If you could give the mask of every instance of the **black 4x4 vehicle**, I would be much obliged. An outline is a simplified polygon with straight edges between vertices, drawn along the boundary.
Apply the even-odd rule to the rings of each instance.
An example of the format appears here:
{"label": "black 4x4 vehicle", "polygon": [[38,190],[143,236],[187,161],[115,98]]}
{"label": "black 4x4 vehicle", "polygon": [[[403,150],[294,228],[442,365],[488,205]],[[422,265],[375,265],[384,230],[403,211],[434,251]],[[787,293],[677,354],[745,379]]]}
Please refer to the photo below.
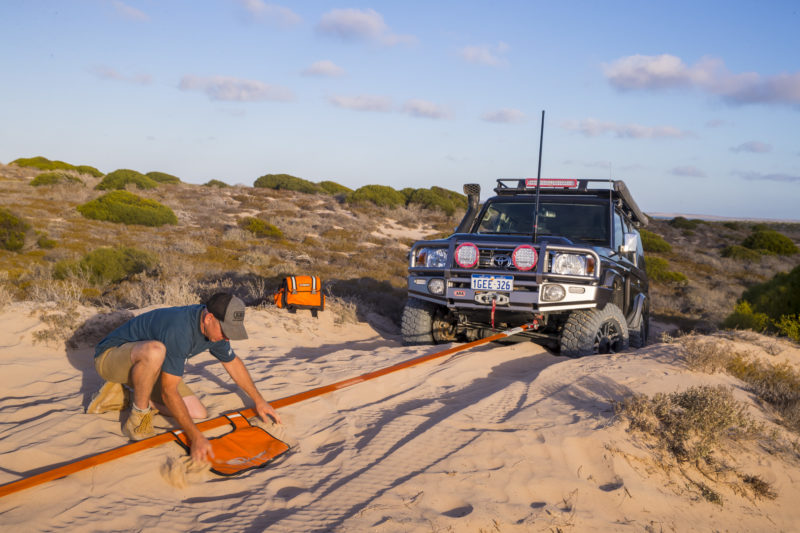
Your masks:
{"label": "black 4x4 vehicle", "polygon": [[639,210],[623,181],[576,179],[540,179],[515,179],[499,179],[495,195],[479,207],[480,185],[464,185],[470,206],[455,233],[446,239],[415,242],[409,254],[408,298],[402,317],[402,336],[407,345],[479,339],[494,331],[533,323],[533,328],[520,333],[570,356],[615,352],[644,345],[648,336],[649,298],[641,238],[636,228],[647,224],[647,217]]}

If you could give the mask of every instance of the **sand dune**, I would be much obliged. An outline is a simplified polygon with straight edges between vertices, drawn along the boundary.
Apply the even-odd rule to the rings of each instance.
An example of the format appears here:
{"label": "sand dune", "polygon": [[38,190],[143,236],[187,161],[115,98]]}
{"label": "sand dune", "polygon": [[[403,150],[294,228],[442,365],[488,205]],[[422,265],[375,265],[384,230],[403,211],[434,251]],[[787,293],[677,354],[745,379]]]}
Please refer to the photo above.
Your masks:
{"label": "sand dune", "polygon": [[[281,409],[287,434],[299,443],[292,453],[273,466],[234,478],[201,477],[178,489],[163,478],[161,468],[184,453],[178,445],[168,444],[0,499],[0,516],[7,531],[75,530],[394,531],[792,531],[800,521],[800,468],[796,461],[767,454],[752,445],[742,445],[735,458],[743,469],[769,482],[779,496],[773,500],[759,500],[722,488],[722,506],[702,499],[673,471],[658,464],[651,449],[613,420],[612,401],[636,393],[672,392],[695,384],[725,384],[761,418],[770,423],[738,381],[726,375],[691,373],[678,361],[676,344],[655,344],[640,351],[572,360],[556,356],[532,343],[480,347]],[[17,303],[0,313],[6,332],[0,344],[0,484],[52,465],[122,445],[120,414],[84,415],[87,400],[101,382],[92,369],[92,341],[119,315],[98,319],[96,309],[78,309],[83,327],[68,346],[32,342],[35,333],[45,328],[32,308]],[[316,319],[269,309],[248,311],[249,340],[233,344],[267,398],[275,399],[371,371],[436,350],[442,347],[404,347],[397,337],[378,332],[366,323],[337,325],[328,311]],[[214,358],[205,353],[189,361],[186,378],[215,416],[243,406],[243,399]],[[800,350],[788,347],[779,356],[798,364]],[[171,420],[156,417],[160,429],[171,428]]]}

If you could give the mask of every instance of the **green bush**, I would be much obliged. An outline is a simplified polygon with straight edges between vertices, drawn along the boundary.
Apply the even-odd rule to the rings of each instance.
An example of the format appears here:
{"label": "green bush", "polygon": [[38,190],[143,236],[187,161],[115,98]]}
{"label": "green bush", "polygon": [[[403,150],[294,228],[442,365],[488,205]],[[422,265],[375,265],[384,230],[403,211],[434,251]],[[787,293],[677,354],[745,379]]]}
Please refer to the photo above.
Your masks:
{"label": "green bush", "polygon": [[458,208],[466,208],[467,201],[465,197],[439,187],[435,186],[429,189],[416,189],[407,196],[407,203],[411,203],[418,204],[428,209],[437,209],[442,211],[449,216],[452,216]]}
{"label": "green bush", "polygon": [[759,332],[764,332],[770,326],[770,319],[766,314],[754,312],[749,302],[745,301],[737,303],[732,314],[727,317],[723,323],[723,327],[731,329],[747,329]]}
{"label": "green bush", "polygon": [[253,187],[262,188],[281,189],[309,193],[319,193],[324,191],[319,186],[307,180],[286,174],[267,174],[256,179]]}
{"label": "green bush", "polygon": [[345,199],[348,203],[359,204],[369,202],[381,207],[397,207],[405,205],[406,199],[402,193],[388,186],[380,185],[366,185],[358,189],[347,195]]}
{"label": "green bush", "polygon": [[326,193],[330,195],[347,194],[353,190],[336,182],[330,181],[323,181],[318,184],[319,188]]}
{"label": "green bush", "polygon": [[790,338],[796,342],[800,342],[800,315],[797,314],[793,315],[783,315],[776,321],[774,321],[774,325],[779,334]]}
{"label": "green bush", "polygon": [[672,249],[671,245],[659,235],[647,230],[641,229],[640,232],[644,251],[657,253],[670,252]]}
{"label": "green bush", "polygon": [[148,226],[161,226],[165,224],[177,224],[177,218],[171,209],[153,200],[143,198],[126,191],[113,191],[77,207],[78,210],[84,217],[97,220],[103,220],[118,223],[143,225]]}
{"label": "green bush", "polygon": [[158,186],[158,182],[134,170],[126,169],[118,169],[106,175],[102,181],[94,188],[98,190],[122,190],[129,184],[135,184],[138,189],[153,189]]}
{"label": "green bush", "polygon": [[776,231],[768,229],[763,229],[755,231],[743,241],[742,245],[747,248],[760,251],[764,253],[782,255],[791,255],[798,253],[798,249],[791,239]]}
{"label": "green bush", "polygon": [[732,230],[739,231],[744,229],[745,227],[744,223],[743,223],[739,221],[727,221],[722,223],[722,225],[727,228]]}
{"label": "green bush", "polygon": [[758,262],[761,260],[761,254],[754,250],[738,245],[729,245],[722,250],[721,253],[722,257],[745,261]]}
{"label": "green bush", "polygon": [[51,249],[56,247],[57,241],[48,237],[46,234],[45,234],[38,237],[37,242],[37,246],[42,249]]}
{"label": "green bush", "polygon": [[121,246],[113,248],[99,248],[88,253],[79,261],[62,261],[56,264],[54,270],[54,278],[63,279],[79,273],[86,273],[93,284],[100,284],[117,283],[133,275],[154,267],[157,263],[156,258],[148,253],[134,248]]}
{"label": "green bush", "polygon": [[53,185],[63,183],[78,183],[83,184],[82,180],[74,176],[62,171],[46,171],[37,175],[29,184],[33,186],[42,186]]}
{"label": "green bush", "polygon": [[677,229],[690,230],[695,230],[699,224],[705,223],[701,220],[697,219],[692,219],[690,220],[680,216],[676,217],[669,221],[669,225]]}
{"label": "green bush", "polygon": [[0,207],[0,248],[10,251],[18,251],[22,249],[25,243],[26,234],[30,229],[30,225],[20,217],[5,208]]}
{"label": "green bush", "polygon": [[226,183],[222,181],[214,179],[212,179],[203,185],[204,186],[209,187],[226,188],[230,186]]}
{"label": "green bush", "polygon": [[682,273],[668,270],[669,266],[667,260],[657,257],[648,257],[646,261],[646,270],[649,278],[653,281],[665,283],[682,283],[688,281],[688,278]]}
{"label": "green bush", "polygon": [[93,167],[86,165],[75,166],[61,161],[52,161],[41,156],[37,156],[32,158],[18,158],[10,163],[22,167],[36,168],[43,171],[60,170],[73,170],[83,174],[91,175],[95,177],[99,177],[103,175],[100,171]]}
{"label": "green bush", "polygon": [[240,227],[252,233],[257,237],[261,238],[266,237],[275,238],[279,238],[283,237],[281,230],[275,226],[261,219],[253,217],[246,217],[239,221]]}
{"label": "green bush", "polygon": [[771,319],[776,320],[785,315],[791,315],[800,313],[800,266],[796,266],[790,273],[778,273],[771,280],[751,287],[743,293],[742,299],[750,302],[755,311],[766,313]]}
{"label": "green bush", "polygon": [[153,171],[146,174],[145,175],[158,183],[175,184],[181,183],[181,180],[177,177],[173,175],[161,172]]}

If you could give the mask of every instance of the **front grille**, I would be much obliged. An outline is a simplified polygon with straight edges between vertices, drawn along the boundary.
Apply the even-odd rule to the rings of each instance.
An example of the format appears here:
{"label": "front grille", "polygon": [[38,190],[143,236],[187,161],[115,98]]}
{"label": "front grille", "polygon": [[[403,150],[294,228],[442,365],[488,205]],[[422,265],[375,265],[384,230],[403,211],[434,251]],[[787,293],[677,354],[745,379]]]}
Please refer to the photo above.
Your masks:
{"label": "front grille", "polygon": [[479,248],[480,256],[478,266],[479,269],[504,270],[515,271],[516,269],[511,258],[512,249],[488,248]]}

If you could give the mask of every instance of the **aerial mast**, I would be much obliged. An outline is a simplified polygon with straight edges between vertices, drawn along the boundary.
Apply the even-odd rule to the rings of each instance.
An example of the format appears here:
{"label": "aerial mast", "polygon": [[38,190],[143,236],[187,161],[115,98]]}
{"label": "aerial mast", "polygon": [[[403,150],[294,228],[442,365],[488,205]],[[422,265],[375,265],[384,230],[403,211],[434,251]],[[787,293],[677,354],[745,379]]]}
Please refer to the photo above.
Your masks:
{"label": "aerial mast", "polygon": [[533,242],[536,242],[538,234],[539,207],[540,199],[540,190],[541,168],[542,156],[543,134],[545,111],[542,110],[541,120],[540,139],[537,176],[536,187],[536,195],[534,219],[533,238]]}

